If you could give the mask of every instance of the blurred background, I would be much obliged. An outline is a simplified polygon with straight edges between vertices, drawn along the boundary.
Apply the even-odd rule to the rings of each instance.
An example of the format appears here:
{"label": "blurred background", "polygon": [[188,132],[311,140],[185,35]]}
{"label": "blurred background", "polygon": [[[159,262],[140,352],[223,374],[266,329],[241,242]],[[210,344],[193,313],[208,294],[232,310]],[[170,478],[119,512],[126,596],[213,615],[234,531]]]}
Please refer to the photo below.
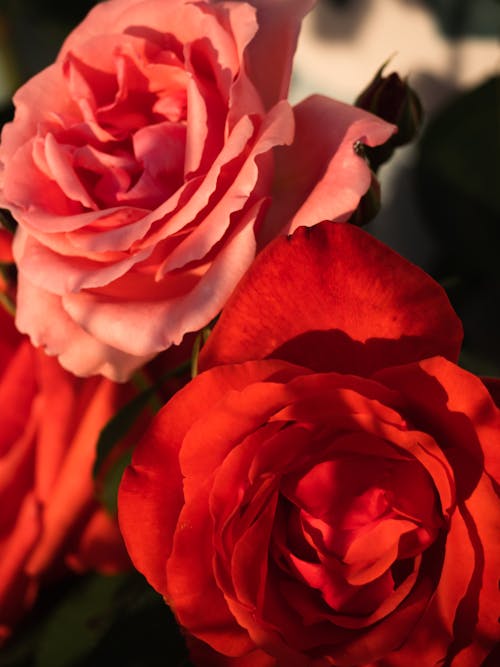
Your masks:
{"label": "blurred background", "polygon": [[[291,94],[293,103],[312,93],[322,93],[352,104],[384,63],[390,59],[386,72],[396,71],[417,91],[426,113],[420,135],[409,145],[396,150],[394,157],[377,172],[382,186],[382,209],[366,228],[412,261],[423,267],[442,283],[464,323],[465,341],[461,364],[479,374],[500,377],[500,0],[320,0],[304,23],[295,62]],[[107,578],[94,575],[47,590],[10,646],[0,654],[0,667],[98,667],[119,664],[125,667],[188,666],[185,650],[177,628],[160,598],[136,575]],[[0,125],[12,119],[11,95],[22,83],[53,60],[64,38],[95,3],[91,0],[0,0]],[[482,667],[493,667],[494,659]]]}

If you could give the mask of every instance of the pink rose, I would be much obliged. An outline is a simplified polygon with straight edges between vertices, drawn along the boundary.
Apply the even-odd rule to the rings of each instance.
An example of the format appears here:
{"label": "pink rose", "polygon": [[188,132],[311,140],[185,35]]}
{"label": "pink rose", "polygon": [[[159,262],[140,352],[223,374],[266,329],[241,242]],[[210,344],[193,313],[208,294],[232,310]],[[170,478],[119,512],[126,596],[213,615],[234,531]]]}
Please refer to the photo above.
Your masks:
{"label": "pink rose", "polygon": [[369,169],[352,147],[358,141],[371,145],[384,142],[395,128],[363,111],[322,97],[312,97],[292,110],[286,99],[293,55],[301,20],[314,0],[288,0],[237,2],[169,0],[113,0],[97,5],[67,39],[55,63],[23,86],[15,96],[16,117],[3,131],[0,152],[0,205],[8,208],[19,222],[14,251],[19,270],[17,327],[77,375],[101,374],[122,381],[142,363],[208,323],[222,308],[231,291],[255,257],[256,247],[279,233],[326,218],[344,221],[355,208],[370,183]]}
{"label": "pink rose", "polygon": [[0,643],[8,636],[13,626],[34,602],[40,583],[71,569],[76,571],[95,570],[112,573],[130,566],[116,522],[97,502],[91,473],[95,455],[95,446],[101,429],[128,394],[128,387],[114,384],[105,378],[78,379],[62,369],[58,363],[34,348],[27,339],[16,331],[11,317],[0,307],[0,504]]}

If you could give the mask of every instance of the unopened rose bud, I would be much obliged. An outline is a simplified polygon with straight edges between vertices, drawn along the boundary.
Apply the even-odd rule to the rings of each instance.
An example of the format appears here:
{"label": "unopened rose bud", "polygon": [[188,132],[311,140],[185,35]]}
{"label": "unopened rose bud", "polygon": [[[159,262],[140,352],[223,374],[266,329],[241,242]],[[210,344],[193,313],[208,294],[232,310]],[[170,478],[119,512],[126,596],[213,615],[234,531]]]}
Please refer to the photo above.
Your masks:
{"label": "unopened rose bud", "polygon": [[382,147],[375,150],[370,150],[368,155],[371,165],[375,169],[390,158],[395,148],[403,145],[413,140],[419,131],[423,117],[423,109],[417,94],[409,85],[406,79],[401,79],[399,75],[394,72],[384,78],[383,72],[388,63],[384,63],[370,83],[355,101],[356,106],[366,110],[397,126],[399,131]]}
{"label": "unopened rose bud", "polygon": [[358,97],[355,104],[359,107],[369,111],[398,126],[398,134],[393,138],[394,145],[401,145],[410,141],[415,137],[420,127],[423,116],[423,109],[417,94],[409,85],[406,79],[402,79],[395,71],[386,77],[381,76],[387,64],[386,62],[378,71],[373,79],[367,87]]}

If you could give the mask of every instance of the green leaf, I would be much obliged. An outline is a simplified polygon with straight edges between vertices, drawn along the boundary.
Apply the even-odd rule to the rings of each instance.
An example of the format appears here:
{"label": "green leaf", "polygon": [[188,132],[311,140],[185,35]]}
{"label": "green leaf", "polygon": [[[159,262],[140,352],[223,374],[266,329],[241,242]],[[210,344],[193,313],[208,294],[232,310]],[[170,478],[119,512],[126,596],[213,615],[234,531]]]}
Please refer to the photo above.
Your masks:
{"label": "green leaf", "polygon": [[126,468],[130,464],[134,448],[130,448],[123,453],[113,464],[106,473],[104,481],[99,491],[98,496],[99,500],[112,516],[116,516],[118,508],[117,502],[118,500],[118,491],[122,476]]}
{"label": "green leaf", "polygon": [[151,398],[154,394],[155,390],[151,387],[135,397],[119,410],[108,422],[102,430],[98,439],[96,460],[93,469],[93,475],[95,479],[98,476],[105,461],[115,447],[127,434],[139,416],[147,406]]}
{"label": "green leaf", "polygon": [[78,667],[109,667],[116,664],[122,667],[190,667],[183,637],[170,610],[160,596],[148,586],[142,577],[135,575],[130,577],[119,598],[120,611],[110,629],[95,648],[83,666],[79,663]]}
{"label": "green leaf", "polygon": [[439,279],[445,276],[455,276],[455,283],[446,289],[452,303],[464,325],[464,351],[462,362],[471,371],[496,375],[500,370],[500,349],[498,345],[498,331],[500,327],[500,263],[499,259],[500,239],[500,76],[489,79],[477,87],[460,95],[430,121],[420,141],[416,171],[418,202],[440,254],[435,276]]}
{"label": "green leaf", "polygon": [[440,241],[449,259],[460,273],[466,271],[500,277],[500,263],[498,259],[500,244],[500,200],[498,193],[500,178],[500,77],[494,77],[457,98],[430,122],[420,142],[417,169],[417,182],[420,201],[433,232]]}
{"label": "green leaf", "polygon": [[42,634],[36,655],[34,667],[67,667],[75,665],[90,653],[110,628],[117,614],[117,597],[126,580],[126,575],[106,577],[96,576],[85,578],[58,607],[49,618]]}
{"label": "green leaf", "polygon": [[108,422],[101,431],[97,445],[97,455],[93,470],[94,479],[98,476],[105,461],[114,448],[127,434],[144,409],[153,402],[156,408],[160,407],[154,399],[165,382],[174,377],[179,377],[186,373],[190,366],[190,362],[188,361],[165,373],[157,383],[145,389],[119,410]]}
{"label": "green leaf", "polygon": [[14,302],[10,299],[8,295],[5,294],[0,292],[0,306],[4,308],[10,315],[15,316],[16,310],[16,308]]}
{"label": "green leaf", "polygon": [[84,577],[73,577],[58,584],[42,590],[35,607],[0,652],[0,667],[109,667],[115,665],[122,667],[189,667],[187,652],[182,635],[171,612],[163,600],[137,572],[113,576],[91,575]]}
{"label": "green leaf", "polygon": [[485,37],[489,36],[497,38],[500,25],[500,9],[496,0],[425,0],[429,8],[434,13],[440,28],[445,35],[452,38],[463,37],[468,35]]}
{"label": "green leaf", "polygon": [[120,481],[125,469],[130,462],[134,447],[131,447],[120,453],[118,457],[108,466],[107,463],[115,448],[121,444],[145,409],[149,407],[149,411],[153,414],[161,408],[162,402],[158,400],[158,394],[165,382],[172,378],[186,374],[190,367],[190,361],[187,361],[174,369],[167,372],[153,385],[146,388],[118,411],[108,422],[102,430],[98,440],[96,459],[93,469],[93,475],[97,482],[96,486],[98,499],[109,513],[114,516],[117,514],[117,498]]}
{"label": "green leaf", "polygon": [[199,355],[202,347],[206,342],[212,330],[215,321],[209,324],[200,331],[195,338],[192,350],[190,369],[191,367],[191,377],[192,379],[196,377],[198,373],[198,369]]}
{"label": "green leaf", "polygon": [[29,628],[18,631],[14,638],[1,648],[0,653],[0,667],[33,667],[33,655],[36,644],[39,638],[40,625],[31,625]]}

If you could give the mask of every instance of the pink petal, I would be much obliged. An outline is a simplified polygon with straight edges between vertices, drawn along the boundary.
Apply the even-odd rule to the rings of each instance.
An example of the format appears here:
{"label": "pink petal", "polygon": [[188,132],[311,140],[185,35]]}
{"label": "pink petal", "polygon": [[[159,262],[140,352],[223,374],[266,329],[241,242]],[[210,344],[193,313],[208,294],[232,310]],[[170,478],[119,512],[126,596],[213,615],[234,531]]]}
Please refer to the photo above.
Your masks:
{"label": "pink petal", "polygon": [[74,169],[72,155],[60,145],[52,133],[48,133],[45,138],[45,153],[47,164],[53,178],[67,197],[72,200],[80,202],[84,206],[94,211],[96,206],[94,202],[75,173]]}
{"label": "pink petal", "polygon": [[288,102],[284,101],[275,106],[266,118],[252,149],[233,182],[219,201],[193,231],[169,256],[157,275],[164,276],[167,272],[180,268],[191,261],[203,258],[210,250],[223,236],[230,223],[231,215],[245,207],[252,193],[260,181],[266,183],[269,176],[269,170],[262,164],[258,165],[257,161],[259,157],[268,153],[276,146],[292,142],[293,120]]}
{"label": "pink petal", "polygon": [[27,142],[38,135],[38,123],[60,126],[59,117],[54,115],[54,100],[57,100],[58,113],[64,116],[66,123],[76,122],[81,119],[79,109],[68,93],[67,87],[61,85],[62,74],[61,65],[56,63],[43,70],[32,78],[15,93],[13,99],[16,109],[16,123],[7,123],[2,130],[0,154],[0,162],[10,161],[17,150]]}
{"label": "pink petal", "polygon": [[[223,147],[205,176],[197,182],[197,189],[184,201],[182,206],[166,219],[164,224],[156,230],[145,240],[144,245],[148,245],[162,240],[168,236],[172,235],[193,221],[205,208],[209,203],[210,199],[217,190],[219,179],[223,168],[234,160],[243,155],[255,132],[254,123],[248,116],[244,116],[226,139]],[[151,215],[157,221],[164,216],[162,205]],[[171,205],[166,201],[167,213],[172,211]]]}
{"label": "pink petal", "polygon": [[314,5],[314,0],[251,0],[250,4],[256,7],[259,30],[246,51],[247,65],[250,76],[260,94],[266,108],[270,108],[278,101],[287,97],[290,82],[293,57],[302,20],[305,15]]}
{"label": "pink petal", "polygon": [[308,98],[294,108],[296,127],[295,140],[291,148],[277,152],[275,187],[275,197],[262,231],[261,245],[280,233],[291,233],[300,225],[311,226],[324,220],[345,221],[356,208],[362,195],[367,191],[371,181],[371,173],[365,160],[354,151],[357,141],[372,146],[384,143],[395,131],[395,127],[361,109],[324,97],[316,95]]}
{"label": "pink petal", "polygon": [[[254,225],[263,202],[257,202],[241,222],[239,227],[195,286],[188,292],[177,297],[157,301],[147,300],[147,293],[142,301],[132,302],[106,298],[84,293],[64,297],[64,308],[74,321],[103,343],[137,357],[148,357],[174,344],[180,344],[185,333],[201,329],[221,310],[234,287],[253,260],[255,252]],[[168,275],[163,279],[168,282]]]}
{"label": "pink petal", "polygon": [[28,235],[21,226],[16,233],[13,249],[15,258],[20,271],[27,279],[54,294],[63,295],[68,293],[77,292],[83,289],[99,287],[107,284],[127,273],[134,265],[142,261],[151,254],[152,249],[143,249],[131,256],[125,256],[118,261],[98,262],[83,257],[71,256],[64,256],[53,251],[40,243],[32,236]]}
{"label": "pink petal", "polygon": [[82,44],[97,36],[122,32],[132,25],[141,26],[145,25],[157,28],[162,25],[168,26],[184,4],[184,0],[170,0],[166,3],[162,0],[140,0],[134,3],[126,2],[122,0],[111,0],[104,3],[99,3],[93,7],[79,25],[77,30],[72,31],[63,44],[57,61],[64,59],[68,52],[77,51]]}
{"label": "pink petal", "polygon": [[76,375],[83,376],[99,374],[119,382],[125,381],[135,369],[144,364],[151,356],[136,357],[111,347],[90,336],[74,322],[70,318],[63,309],[60,298],[33,285],[20,274],[18,286],[18,306],[16,318],[16,325],[21,332],[29,334],[34,346],[44,346],[47,355],[57,355],[62,366]]}

